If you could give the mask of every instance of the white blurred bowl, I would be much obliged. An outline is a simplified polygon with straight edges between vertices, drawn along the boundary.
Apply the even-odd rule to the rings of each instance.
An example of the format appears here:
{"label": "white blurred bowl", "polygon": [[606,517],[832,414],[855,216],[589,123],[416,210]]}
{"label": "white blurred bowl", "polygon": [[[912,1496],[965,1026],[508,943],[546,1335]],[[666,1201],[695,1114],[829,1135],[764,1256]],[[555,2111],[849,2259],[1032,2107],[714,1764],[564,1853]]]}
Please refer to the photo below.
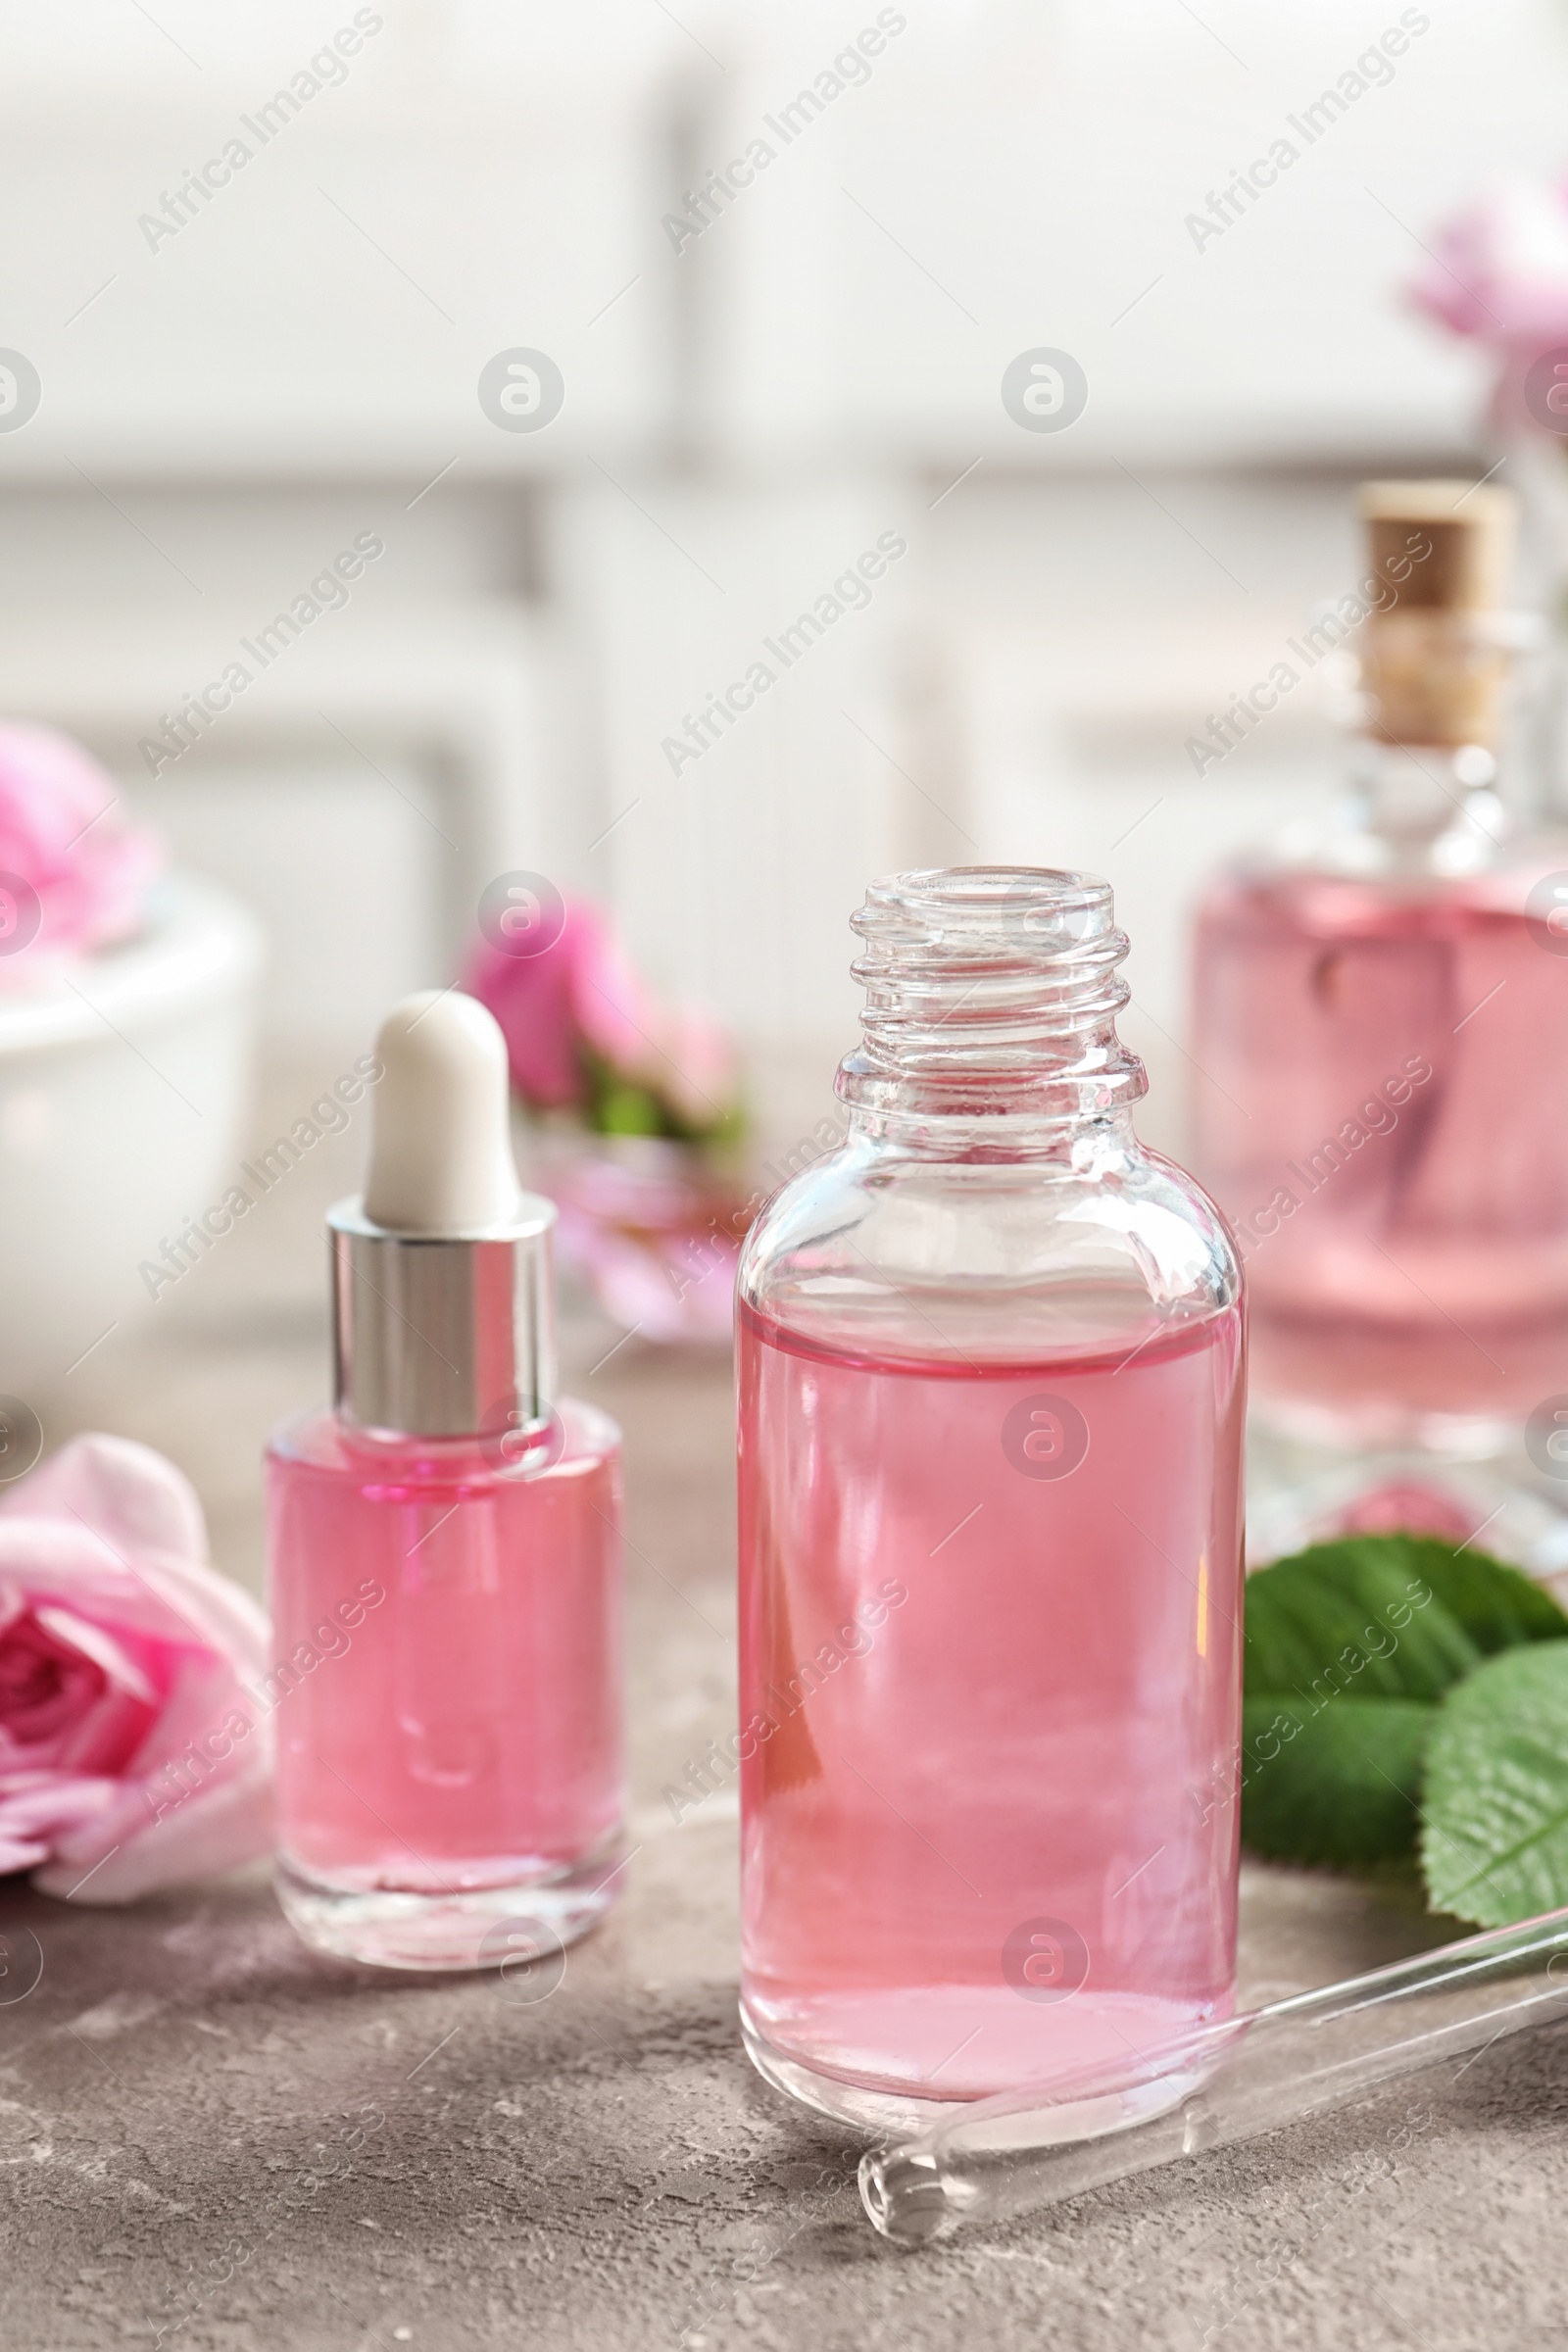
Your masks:
{"label": "white blurred bowl", "polygon": [[238,1123],[249,1088],[256,986],[264,956],[261,928],[238,903],[207,882],[175,873],[162,885],[148,928],[132,943],[73,965],[35,991],[0,992],[0,1391],[32,1402],[59,1390],[87,1350],[154,1311],[155,1300],[138,1266],[157,1257],[187,1215],[201,1215],[234,1182]]}

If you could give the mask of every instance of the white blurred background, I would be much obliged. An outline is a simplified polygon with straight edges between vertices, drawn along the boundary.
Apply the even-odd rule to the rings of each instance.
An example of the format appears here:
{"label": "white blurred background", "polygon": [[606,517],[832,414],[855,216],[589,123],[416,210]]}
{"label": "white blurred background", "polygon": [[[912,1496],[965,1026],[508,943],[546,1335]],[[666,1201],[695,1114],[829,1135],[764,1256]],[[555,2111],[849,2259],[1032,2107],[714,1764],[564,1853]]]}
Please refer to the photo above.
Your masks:
{"label": "white blurred background", "polygon": [[[1,7],[0,194],[7,222],[0,339],[38,369],[38,413],[0,440],[0,706],[82,733],[185,861],[247,899],[272,942],[264,1034],[274,1066],[341,1067],[395,992],[448,976],[485,881],[522,865],[611,904],[654,984],[706,1004],[744,1035],[767,1132],[812,1119],[855,1018],[846,921],[870,873],[907,862],[1081,861],[1109,875],[1135,945],[1130,1033],[1155,1079],[1145,1132],[1181,1145],[1185,927],[1199,878],[1219,855],[1333,792],[1333,737],[1307,687],[1201,784],[1182,746],[1358,567],[1348,493],[1366,470],[1483,472],[1480,364],[1410,312],[1401,293],[1444,216],[1501,176],[1568,163],[1568,11],[1559,0],[1446,0],[1405,10],[1398,61],[1226,232],[1197,242],[1186,221],[1402,17],[1396,0],[586,0],[574,10],[512,0],[81,0],[49,10]],[[183,757],[151,775],[137,746],[362,533],[385,551]],[[908,552],[723,739],[674,775],[662,743],[886,532]],[[1002,404],[1003,369],[1041,346],[1071,353],[1088,378],[1086,412],[1062,432],[1025,431]],[[479,405],[480,370],[519,347],[557,363],[565,401],[543,430],[503,430]],[[237,136],[252,155],[164,234],[145,221]],[[760,137],[775,154],[706,224],[688,199]]]}

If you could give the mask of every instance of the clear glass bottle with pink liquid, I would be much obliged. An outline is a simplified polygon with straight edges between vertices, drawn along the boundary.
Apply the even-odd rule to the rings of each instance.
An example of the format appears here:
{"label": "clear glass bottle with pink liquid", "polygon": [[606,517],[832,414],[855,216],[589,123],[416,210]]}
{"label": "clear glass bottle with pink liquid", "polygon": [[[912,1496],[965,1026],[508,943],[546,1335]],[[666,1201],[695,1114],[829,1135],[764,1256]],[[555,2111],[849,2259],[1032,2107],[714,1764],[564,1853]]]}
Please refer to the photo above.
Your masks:
{"label": "clear glass bottle with pink liquid", "polygon": [[1243,861],[1216,879],[1199,915],[1194,998],[1196,1165],[1228,1214],[1250,1272],[1255,1402],[1278,1428],[1353,1449],[1396,1444],[1473,1452],[1502,1446],[1536,1406],[1568,1384],[1568,842],[1524,831],[1498,789],[1497,748],[1514,620],[1500,612],[1513,513],[1506,493],[1457,482],[1371,484],[1363,494],[1372,610],[1359,630],[1359,694],[1348,801],[1321,835]]}
{"label": "clear glass bottle with pink liquid", "polygon": [[331,1211],[337,1402],[285,1423],[269,1447],[270,1579],[275,1653],[262,1695],[275,1711],[279,1900],[307,1942],[344,1957],[414,1969],[502,1968],[513,1998],[551,1989],[564,1949],[619,1893],[622,1843],[619,1432],[601,1411],[553,1396],[551,1203],[520,1193],[508,1140],[506,1051],[493,1017],[472,1000],[447,991],[406,1000],[377,1036],[371,1164],[366,1195]]}
{"label": "clear glass bottle with pink liquid", "polygon": [[899,875],[873,885],[858,915],[864,1041],[838,1075],[851,1125],[844,1144],[775,1195],[749,1235],[738,1278],[744,2034],[763,2076],[820,2109],[887,2126],[1230,2012],[1235,1982],[1244,1333],[1240,1271],[1221,1219],[1189,1176],[1138,1145],[1130,1113],[1147,1081],[1115,1034],[1126,948],[1103,881],[1050,869],[974,868]]}

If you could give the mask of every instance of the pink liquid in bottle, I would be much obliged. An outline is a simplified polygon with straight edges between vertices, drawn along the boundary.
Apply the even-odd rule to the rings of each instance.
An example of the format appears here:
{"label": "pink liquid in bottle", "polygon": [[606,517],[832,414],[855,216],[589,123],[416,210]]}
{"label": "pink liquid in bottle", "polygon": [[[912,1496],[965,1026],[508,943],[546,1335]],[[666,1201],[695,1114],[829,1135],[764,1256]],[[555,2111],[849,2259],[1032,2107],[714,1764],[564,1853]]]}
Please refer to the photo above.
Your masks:
{"label": "pink liquid in bottle", "polygon": [[487,1929],[505,1917],[537,1917],[564,1943],[614,1896],[622,1804],[618,1433],[600,1412],[565,1401],[562,1458],[531,1477],[499,1468],[474,1446],[449,1442],[370,1442],[325,1411],[300,1416],[276,1434],[268,1459],[274,1657],[268,1695],[275,1706],[280,1884],[286,1906],[326,1947],[413,1966],[476,1965]]}
{"label": "pink liquid in bottle", "polygon": [[1236,1305],[1168,1332],[1148,1316],[1112,1348],[998,1361],[841,1347],[743,1307],[740,1348],[741,1700],[745,1885],[742,2014],[764,2071],[810,2095],[823,2077],[908,2104],[978,2097],[1059,2067],[1142,2047],[1232,2009],[1235,1978],[1243,1324]]}
{"label": "pink liquid in bottle", "polygon": [[329,1210],[335,1405],[285,1422],[268,1447],[269,1575],[275,1650],[263,1690],[276,1727],[277,1893],[287,1916],[311,1945],[355,1960],[428,1971],[497,1967],[510,1999],[540,1998],[555,1987],[564,1946],[601,1917],[621,1890],[619,1432],[596,1409],[555,1396],[551,1203],[521,1193],[510,1148],[507,1046],[495,1018],[474,1000],[445,989],[404,999],[385,1017],[360,1074],[376,1087],[367,1191]]}
{"label": "pink liquid in bottle", "polygon": [[1556,1074],[1568,1069],[1568,956],[1525,902],[1544,867],[1521,861],[1468,878],[1402,885],[1306,871],[1227,878],[1212,891],[1199,926],[1194,1052],[1199,1067],[1200,1169],[1231,1218],[1248,1265],[1256,1390],[1333,1436],[1379,1441],[1456,1421],[1516,1422],[1568,1382],[1568,1092]]}

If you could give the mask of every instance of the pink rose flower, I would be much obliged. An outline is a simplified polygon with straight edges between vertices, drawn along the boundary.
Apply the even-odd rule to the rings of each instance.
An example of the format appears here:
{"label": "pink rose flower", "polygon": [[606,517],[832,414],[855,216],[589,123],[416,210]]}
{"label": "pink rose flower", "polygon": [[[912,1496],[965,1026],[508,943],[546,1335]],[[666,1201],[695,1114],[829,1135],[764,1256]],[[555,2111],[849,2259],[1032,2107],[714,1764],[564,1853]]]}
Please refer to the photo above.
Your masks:
{"label": "pink rose flower", "polygon": [[694,1008],[679,1005],[671,1010],[665,1034],[666,1064],[664,1076],[665,1088],[686,1124],[699,1129],[716,1122],[735,1102],[738,1082],[737,1058],[733,1042],[722,1030]]}
{"label": "pink rose flower", "polygon": [[30,1869],[41,1891],[93,1903],[121,1903],[162,1886],[252,1860],[270,1849],[271,1737],[263,1702],[247,1687],[267,1671],[268,1620],[250,1596],[206,1564],[207,1543],[200,1503],[184,1477],[153,1450],[127,1441],[97,1435],[76,1438],[0,1499],[0,1873]]}
{"label": "pink rose flower", "polygon": [[471,953],[462,985],[494,1014],[506,1037],[514,1084],[523,1100],[536,1108],[593,1111],[596,1063],[615,1081],[640,1089],[665,1108],[682,1131],[698,1135],[719,1127],[735,1110],[738,1069],[733,1045],[715,1025],[687,1008],[665,1008],[647,991],[603,913],[582,902],[566,901],[563,930],[546,950],[522,956],[481,940]]}
{"label": "pink rose flower", "polygon": [[1519,181],[1503,184],[1451,222],[1438,235],[1435,264],[1415,280],[1409,290],[1418,307],[1451,330],[1510,355],[1534,357],[1554,344],[1568,341],[1568,186]]}
{"label": "pink rose flower", "polygon": [[623,1139],[611,1151],[545,1153],[534,1181],[558,1204],[561,1255],[579,1272],[606,1312],[650,1344],[730,1339],[732,1300],[740,1245],[755,1206],[679,1143],[640,1137]]}
{"label": "pink rose flower", "polygon": [[513,1084],[527,1103],[542,1109],[576,1107],[586,1096],[585,1078],[575,1049],[573,1013],[576,909],[568,906],[564,930],[551,946],[533,956],[515,956],[483,941],[475,943],[461,984],[495,1015],[506,1039]]}
{"label": "pink rose flower", "polygon": [[[51,728],[24,724],[0,724],[0,986],[31,985],[63,959],[88,954],[132,935],[141,923],[149,886],[162,866],[162,852],[153,837],[126,824],[119,810],[119,790],[113,778],[78,745]],[[35,903],[4,877],[16,877],[34,895]]]}
{"label": "pink rose flower", "polygon": [[618,1074],[659,1092],[666,1057],[662,1052],[665,1015],[645,989],[624,950],[596,910],[578,906],[573,958],[573,1008],[580,1031],[589,1047]]}

